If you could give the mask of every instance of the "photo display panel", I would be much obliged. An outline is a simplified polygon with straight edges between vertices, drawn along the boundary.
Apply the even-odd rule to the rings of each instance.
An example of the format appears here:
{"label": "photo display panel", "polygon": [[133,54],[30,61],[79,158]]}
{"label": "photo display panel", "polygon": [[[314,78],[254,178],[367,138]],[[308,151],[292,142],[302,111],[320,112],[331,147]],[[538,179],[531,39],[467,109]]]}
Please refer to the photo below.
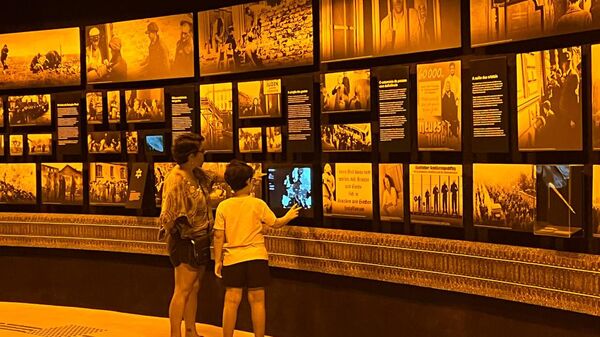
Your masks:
{"label": "photo display panel", "polygon": [[520,151],[578,151],[582,150],[582,139],[581,64],[582,60],[581,47],[571,47],[534,52],[517,54],[517,92],[518,114],[518,143]]}
{"label": "photo display panel", "polygon": [[80,37],[80,28],[64,28],[60,29],[4,34],[0,34],[0,89],[10,89],[43,87],[76,86],[81,84]]}
{"label": "photo display panel", "polygon": [[127,154],[137,154],[139,151],[139,139],[138,132],[136,131],[132,131],[130,132],[126,132],[126,134]]}
{"label": "photo display panel", "polygon": [[240,82],[237,84],[238,94],[238,119],[267,118],[277,118],[282,116],[281,107],[281,94],[282,92],[281,79],[273,79],[271,80],[266,80],[246,82]]}
{"label": "photo display panel", "polygon": [[120,91],[107,91],[108,116],[108,120],[110,124],[116,124],[120,123],[121,117],[121,98]]}
{"label": "photo display panel", "polygon": [[82,152],[81,139],[81,118],[80,113],[81,95],[78,91],[72,93],[56,94],[57,126],[57,153],[64,155],[78,155]]}
{"label": "photo display panel", "polygon": [[462,165],[428,165],[412,164],[410,167],[410,202],[411,222],[415,224],[453,226],[463,226],[463,186]]}
{"label": "photo display panel", "polygon": [[86,100],[87,121],[88,125],[91,124],[102,124],[104,120],[103,93],[100,91],[93,91],[91,92],[87,92],[85,96]]}
{"label": "photo display panel", "polygon": [[44,134],[28,134],[27,137],[28,151],[28,155],[32,156],[43,155],[53,155],[53,135],[49,133]]}
{"label": "photo display panel", "polygon": [[373,179],[372,164],[368,163],[325,163],[323,166],[322,185],[323,191],[323,211],[325,217],[348,217],[369,219],[373,219]]}
{"label": "photo display panel", "polygon": [[42,195],[42,203],[47,204],[56,204],[83,205],[83,163],[41,163]]}
{"label": "photo display panel", "polygon": [[154,170],[155,197],[155,203],[156,207],[161,207],[163,190],[163,186],[165,179],[172,169],[178,165],[173,162],[156,162],[153,164]]}
{"label": "photo display panel", "polygon": [[3,128],[4,126],[4,101],[3,97],[0,96],[0,128]]}
{"label": "photo display panel", "polygon": [[474,164],[473,171],[473,217],[475,226],[493,227],[526,232],[533,232],[534,225],[536,220],[537,201],[536,185],[536,165],[520,164]]}
{"label": "photo display panel", "polygon": [[321,128],[321,136],[322,152],[370,152],[372,149],[372,144],[371,123],[358,123],[356,124],[344,124],[322,125]]}
{"label": "photo display panel", "polygon": [[330,73],[321,74],[321,113],[327,113],[354,112],[369,112],[371,107],[371,92],[370,81],[371,73],[370,69],[358,70]]}
{"label": "photo display panel", "polygon": [[379,195],[380,217],[381,221],[403,221],[404,217],[404,201],[403,164],[379,164]]}
{"label": "photo display panel", "polygon": [[0,163],[0,204],[36,204],[37,192],[37,186],[36,163]]}
{"label": "photo display panel", "polygon": [[192,13],[176,15],[109,23],[86,27],[85,31],[86,45],[86,71],[88,83],[94,83],[142,81],[175,78],[194,77],[194,65],[196,54],[194,50],[194,34]]}
{"label": "photo display panel", "polygon": [[269,205],[278,216],[283,216],[289,209],[295,205],[302,207],[298,214],[302,217],[311,217],[314,215],[312,191],[313,175],[313,171],[310,165],[296,165],[271,167],[267,169],[268,201]]}
{"label": "photo display panel", "polygon": [[509,118],[507,62],[505,57],[494,58],[470,61],[471,77],[473,122],[473,131],[472,146],[473,152],[481,153],[492,152],[500,153],[509,151]]}
{"label": "photo display panel", "polygon": [[88,154],[120,154],[122,150],[121,137],[121,132],[117,131],[102,131],[98,132],[88,132]]}
{"label": "photo display panel", "polygon": [[592,204],[592,229],[594,236],[600,236],[600,165],[593,165],[593,181]]}
{"label": "photo display panel", "polygon": [[281,153],[282,151],[283,140],[282,133],[282,128],[278,126],[276,127],[266,127],[265,130],[266,141],[267,153]]}
{"label": "photo display panel", "polygon": [[90,205],[99,206],[124,206],[127,199],[128,191],[128,172],[127,163],[109,163],[91,162],[89,172],[90,179],[89,184],[89,201]]}
{"label": "photo display panel", "polygon": [[324,62],[387,55],[394,55],[460,47],[461,43],[461,0],[320,0],[320,28],[321,58]]}
{"label": "photo display panel", "polygon": [[600,44],[596,44],[591,46],[592,61],[592,69],[596,69],[592,73],[592,141],[593,149],[596,151],[600,150],[600,72],[597,70],[600,65]]}
{"label": "photo display panel", "polygon": [[17,135],[11,134],[9,137],[9,147],[10,155],[13,156],[23,156],[24,154],[24,135],[20,135],[22,134]]}
{"label": "photo display panel", "polygon": [[420,151],[461,151],[462,118],[461,99],[461,60],[427,64],[417,64],[417,106],[418,128],[418,147]]}
{"label": "photo display panel", "polygon": [[154,89],[145,89],[129,90],[125,91],[126,107],[126,117],[127,123],[142,123],[165,122],[165,113],[164,88],[156,88]]}
{"label": "photo display panel", "polygon": [[200,121],[201,135],[205,138],[204,149],[208,152],[216,152],[233,153],[233,83],[220,83],[218,84],[212,84],[200,85]]}
{"label": "photo display panel", "polygon": [[5,156],[5,139],[4,135],[0,134],[0,156]]}
{"label": "photo display panel", "polygon": [[374,72],[377,79],[378,94],[379,106],[378,106],[380,138],[379,149],[383,152],[410,152],[410,133],[408,120],[410,108],[409,91],[410,87],[409,72],[409,67],[405,66],[396,66],[394,67],[385,67],[377,68]]}
{"label": "photo display panel", "polygon": [[314,151],[314,135],[315,133],[313,120],[314,108],[314,98],[313,79],[312,75],[299,75],[301,76],[288,77],[284,78],[284,83],[287,94],[287,114],[288,130],[287,151],[290,153],[310,153]]}
{"label": "photo display panel", "polygon": [[240,153],[263,153],[263,146],[262,127],[250,127],[248,128],[239,128],[238,133],[239,131],[238,141],[239,149]]}
{"label": "photo display panel", "polygon": [[50,94],[44,94],[40,95],[10,96],[9,95],[8,100],[9,123],[11,127],[26,126],[50,126],[52,122],[52,99]]}
{"label": "photo display panel", "polygon": [[[233,196],[234,192],[228,184],[224,181],[218,181],[213,184],[210,196],[210,203],[212,208],[216,209],[221,202]],[[246,163],[254,169],[254,176],[251,182],[252,184],[250,195],[259,199],[263,199],[262,182],[262,163]],[[205,162],[202,167],[202,169],[216,174],[219,176],[224,176],[228,163],[222,162],[217,163],[215,162]]]}
{"label": "photo display panel", "polygon": [[600,27],[600,9],[595,1],[578,1],[574,0],[556,1],[491,0],[470,0],[471,20],[471,43],[473,47],[559,35],[596,29]]}
{"label": "photo display panel", "polygon": [[313,50],[313,17],[312,0],[282,0],[278,1],[261,1],[204,11],[198,13],[200,60],[200,70],[201,76],[252,71],[277,68],[312,65],[314,61]]}

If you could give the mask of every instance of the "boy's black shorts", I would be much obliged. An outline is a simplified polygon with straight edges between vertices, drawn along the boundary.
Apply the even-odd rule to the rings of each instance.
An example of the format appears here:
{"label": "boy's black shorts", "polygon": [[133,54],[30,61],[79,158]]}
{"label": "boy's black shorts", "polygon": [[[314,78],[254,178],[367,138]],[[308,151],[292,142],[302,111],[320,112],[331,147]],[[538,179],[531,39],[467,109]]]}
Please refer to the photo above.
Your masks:
{"label": "boy's black shorts", "polygon": [[223,284],[227,287],[234,288],[264,288],[270,283],[270,274],[267,260],[252,260],[227,266],[223,266],[222,271]]}

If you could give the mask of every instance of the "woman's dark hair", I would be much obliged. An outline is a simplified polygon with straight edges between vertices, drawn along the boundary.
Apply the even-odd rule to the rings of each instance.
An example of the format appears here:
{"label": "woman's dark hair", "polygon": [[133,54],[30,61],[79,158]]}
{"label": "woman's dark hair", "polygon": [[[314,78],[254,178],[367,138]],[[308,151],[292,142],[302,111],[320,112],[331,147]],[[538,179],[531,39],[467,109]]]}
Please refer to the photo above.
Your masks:
{"label": "woman's dark hair", "polygon": [[227,166],[224,174],[224,178],[227,183],[234,191],[238,191],[242,189],[247,186],[248,179],[252,178],[254,174],[254,169],[244,162],[233,159]]}
{"label": "woman's dark hair", "polygon": [[393,188],[395,189],[395,185],[390,175],[386,174],[385,175],[384,179],[388,178],[390,190]]}
{"label": "woman's dark hair", "polygon": [[194,154],[202,149],[201,147],[204,140],[203,136],[193,133],[187,133],[179,136],[174,140],[172,148],[172,155],[174,160],[180,165],[185,164],[188,160],[189,155]]}

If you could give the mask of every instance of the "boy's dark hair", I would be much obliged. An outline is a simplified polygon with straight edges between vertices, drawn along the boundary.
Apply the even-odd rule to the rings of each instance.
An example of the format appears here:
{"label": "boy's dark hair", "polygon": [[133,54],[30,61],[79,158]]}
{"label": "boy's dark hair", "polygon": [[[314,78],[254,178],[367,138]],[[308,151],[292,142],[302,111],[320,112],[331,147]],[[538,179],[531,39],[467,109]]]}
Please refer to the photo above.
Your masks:
{"label": "boy's dark hair", "polygon": [[254,174],[253,168],[244,162],[234,159],[227,166],[224,174],[224,178],[227,183],[232,189],[234,191],[238,191],[242,189],[247,186],[248,179],[252,178]]}

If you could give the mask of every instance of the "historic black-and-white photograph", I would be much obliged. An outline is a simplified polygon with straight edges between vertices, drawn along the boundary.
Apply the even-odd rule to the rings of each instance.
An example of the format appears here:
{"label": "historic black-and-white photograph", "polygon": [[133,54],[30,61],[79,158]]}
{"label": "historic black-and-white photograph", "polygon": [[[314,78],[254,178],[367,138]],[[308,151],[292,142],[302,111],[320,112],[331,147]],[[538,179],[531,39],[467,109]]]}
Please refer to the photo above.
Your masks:
{"label": "historic black-and-white photograph", "polygon": [[82,175],[83,163],[41,163],[42,197],[42,202],[49,204],[82,204],[83,200],[83,179]]}
{"label": "historic black-and-white photograph", "polygon": [[107,94],[108,116],[108,122],[112,124],[120,122],[121,114],[121,100],[120,91],[108,91]]}
{"label": "historic black-and-white photograph", "polygon": [[5,135],[0,135],[0,156],[4,156],[5,154],[4,136]]}
{"label": "historic black-and-white photograph", "polygon": [[238,82],[238,111],[240,119],[251,118],[281,117],[281,79],[270,80],[246,82]]}
{"label": "historic black-and-white photograph", "polygon": [[10,155],[13,156],[23,156],[24,154],[24,135],[10,135],[9,138],[9,147]]}
{"label": "historic black-and-white photograph", "polygon": [[233,126],[232,122],[233,106],[233,83],[208,84],[200,86],[201,135],[205,138],[204,147],[207,152],[233,152]]}
{"label": "historic black-and-white photograph", "polygon": [[462,226],[463,216],[463,186],[462,165],[425,165],[415,164],[410,166],[410,202],[411,222],[418,224],[424,224],[450,226]]}
{"label": "historic black-and-white photograph", "polygon": [[0,203],[11,204],[35,204],[37,195],[36,191],[37,187],[36,164],[32,163],[0,163]]}
{"label": "historic black-and-white photograph", "polygon": [[87,92],[86,95],[87,124],[103,124],[103,113],[104,109],[103,107],[102,92],[98,91],[91,92]]}
{"label": "historic black-and-white photograph", "polygon": [[194,51],[194,35],[192,13],[175,15],[110,23],[86,27],[86,66],[87,82],[92,83],[140,81],[173,78],[194,77],[194,62],[197,55]]}
{"label": "historic black-and-white photograph", "polygon": [[198,14],[199,30],[200,62],[200,71],[202,75],[212,75],[216,74],[259,70],[264,69],[309,65],[313,64],[313,16],[311,0],[280,0],[276,1],[261,1],[204,11]]}
{"label": "historic black-and-white photograph", "polygon": [[370,82],[370,69],[360,70],[331,73],[322,74],[321,87],[321,108],[323,113],[334,112],[369,111],[371,103]]}
{"label": "historic black-and-white photograph", "polygon": [[379,164],[379,193],[380,215],[381,220],[396,221],[402,221],[404,217],[403,180],[403,164],[389,164]]}
{"label": "historic black-and-white photograph", "polygon": [[128,189],[128,174],[127,163],[107,163],[91,162],[89,171],[90,177],[89,195],[90,199],[90,205],[123,205],[126,201]]}
{"label": "historic black-and-white photograph", "polygon": [[358,124],[345,124],[323,125],[321,127],[321,138],[322,150],[325,152],[368,152],[372,150],[371,123],[360,123]]}
{"label": "historic black-and-white photograph", "polygon": [[28,150],[28,155],[52,155],[53,148],[52,145],[53,138],[52,134],[27,134]]}
{"label": "historic black-and-white photograph", "polygon": [[8,96],[8,100],[9,122],[10,126],[47,126],[51,125],[52,120],[51,95],[47,94],[45,95]]}
{"label": "historic black-and-white photograph", "polygon": [[157,89],[151,89],[129,90],[125,91],[126,105],[126,117],[128,123],[164,122],[165,118],[164,95],[164,89],[159,88]]}
{"label": "historic black-and-white photograph", "polygon": [[163,185],[166,177],[169,173],[177,164],[172,162],[156,162],[153,164],[154,168],[154,172],[155,194],[155,203],[157,207],[161,207],[162,199]]}
{"label": "historic black-and-white photograph", "polygon": [[88,134],[88,152],[91,154],[117,154],[121,153],[121,133],[117,131],[103,131],[101,132],[92,132]]}
{"label": "historic black-and-white photograph", "polygon": [[239,149],[241,153],[260,153],[263,151],[262,138],[262,128],[258,127],[251,128],[239,128]]}
{"label": "historic black-and-white photograph", "polygon": [[3,127],[4,127],[4,102],[3,98],[0,98],[0,128]]}
{"label": "historic black-and-white photograph", "polygon": [[266,136],[267,152],[272,153],[282,153],[282,132],[281,127],[266,127]]}
{"label": "historic black-and-white photograph", "polygon": [[573,151],[581,150],[583,145],[582,128],[582,98],[581,94],[582,62],[581,47],[571,47],[534,52],[517,54],[518,139],[519,149],[526,151],[542,151],[546,150]]}
{"label": "historic black-and-white photograph", "polygon": [[139,147],[138,132],[136,131],[132,131],[130,132],[126,132],[126,136],[127,152],[129,154],[137,154],[139,150],[138,145]]}

